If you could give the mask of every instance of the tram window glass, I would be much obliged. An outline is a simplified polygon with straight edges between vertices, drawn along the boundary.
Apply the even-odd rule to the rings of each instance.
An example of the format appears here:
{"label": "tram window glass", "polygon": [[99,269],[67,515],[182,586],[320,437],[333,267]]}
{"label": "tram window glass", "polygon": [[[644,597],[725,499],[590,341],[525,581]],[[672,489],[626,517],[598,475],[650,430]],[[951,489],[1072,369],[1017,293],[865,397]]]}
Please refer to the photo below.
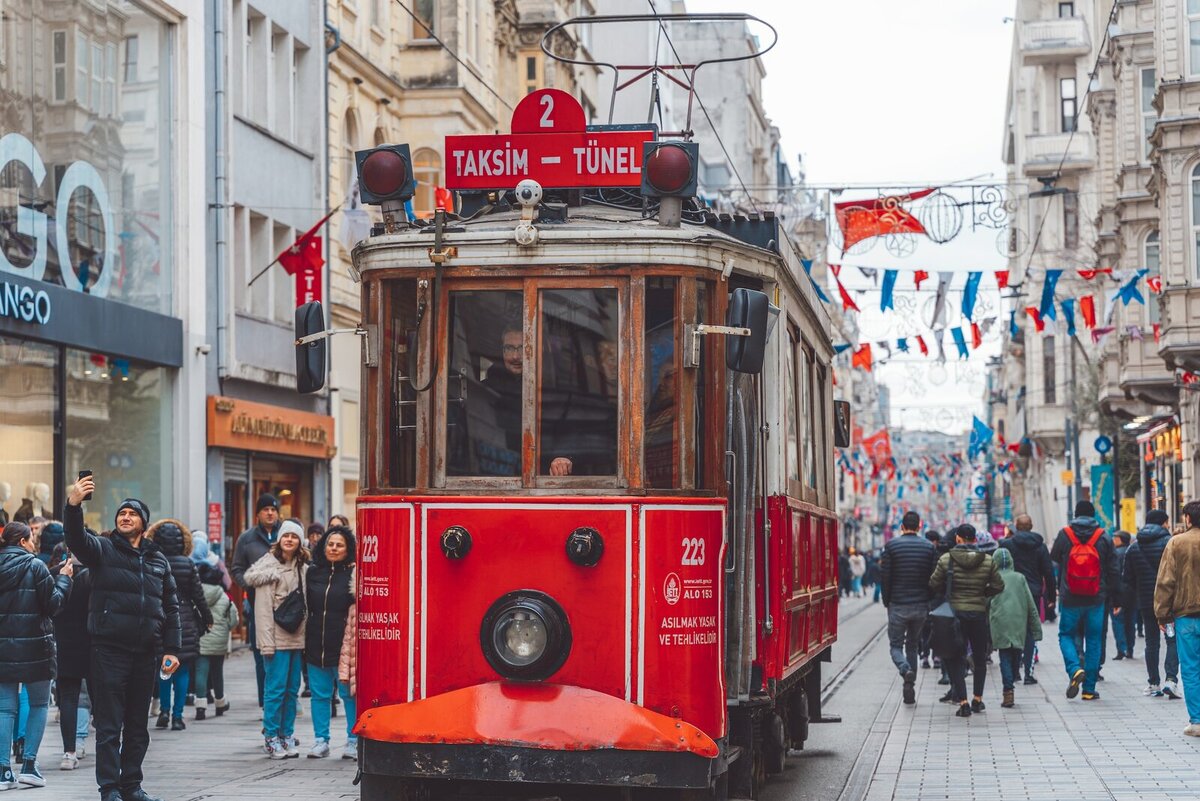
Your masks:
{"label": "tram window glass", "polygon": [[796,385],[796,357],[797,345],[794,333],[788,330],[788,346],[785,357],[785,387],[784,396],[786,420],[786,462],[788,479],[794,481],[799,481],[799,452],[798,437],[799,433]]}
{"label": "tram window glass", "polygon": [[540,394],[538,408],[539,474],[555,476],[611,476],[617,473],[619,330],[618,294],[614,288],[544,290],[540,292],[541,341]]}
{"label": "tram window glass", "polygon": [[831,418],[828,412],[828,401],[827,372],[824,365],[816,365],[815,407],[816,417],[813,425],[814,435],[821,437],[817,451],[817,467],[819,474],[819,489],[824,493],[829,493],[829,468],[831,449],[831,445],[829,441],[829,427]]}
{"label": "tram window glass", "polygon": [[525,358],[522,328],[522,292],[518,290],[483,290],[479,291],[454,291],[449,294],[448,357],[445,406],[446,414],[446,472],[448,476],[484,476],[517,477],[521,475],[522,407],[522,389]]}
{"label": "tram window glass", "polygon": [[645,286],[644,392],[645,396],[644,473],[646,486],[653,488],[671,488],[677,486],[677,472],[679,463],[677,353],[675,335],[677,312],[677,279],[666,277],[647,277]]}
{"label": "tram window glass", "polygon": [[803,484],[808,487],[815,487],[813,421],[812,362],[812,352],[805,344],[797,348],[799,357],[797,381],[799,388],[801,411],[797,418],[805,420],[805,426],[800,430],[801,438],[800,444]]}
{"label": "tram window glass", "polygon": [[[700,368],[694,371],[695,395],[695,405],[694,427],[692,440],[695,457],[693,461],[695,468],[693,483],[694,488],[706,488],[705,475],[705,455],[707,444],[707,427],[705,416],[707,412],[705,401],[705,383],[708,372],[708,363],[705,357],[708,348],[700,348]],[[709,318],[712,307],[711,294],[713,290],[713,283],[697,279],[696,323],[714,323]]]}
{"label": "tram window glass", "polygon": [[410,367],[409,351],[416,343],[414,333],[416,326],[416,282],[412,280],[390,282],[390,299],[386,322],[391,329],[385,332],[385,341],[395,343],[395,351],[390,408],[386,412],[393,438],[388,455],[388,475],[386,487],[414,487],[416,483],[416,394],[408,378]]}

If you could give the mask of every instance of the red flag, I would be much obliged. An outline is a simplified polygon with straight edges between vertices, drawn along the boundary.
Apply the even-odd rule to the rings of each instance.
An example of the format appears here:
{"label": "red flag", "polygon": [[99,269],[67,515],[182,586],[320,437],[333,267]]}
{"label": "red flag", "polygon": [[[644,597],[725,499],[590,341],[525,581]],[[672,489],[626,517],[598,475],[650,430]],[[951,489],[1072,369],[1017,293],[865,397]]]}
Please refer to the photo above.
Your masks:
{"label": "red flag", "polygon": [[834,276],[840,276],[841,264],[829,264],[828,266],[830,270]]}
{"label": "red flag", "polygon": [[322,253],[322,238],[310,231],[277,257],[280,263],[289,274],[294,276],[303,271],[317,272],[325,264]]}
{"label": "red flag", "polygon": [[929,278],[929,272],[922,270],[916,270],[914,273],[914,280],[917,291],[919,290],[922,282]]}
{"label": "red flag", "polygon": [[1078,270],[1079,275],[1085,279],[1090,281],[1097,275],[1102,273],[1111,275],[1112,271],[1113,271],[1111,267],[1106,268],[1092,269],[1084,269]]}
{"label": "red flag", "polygon": [[900,205],[922,198],[934,192],[934,187],[918,192],[869,200],[846,201],[835,205],[835,215],[843,236],[843,252],[862,240],[877,236],[902,233],[925,234],[925,230],[920,221]]}
{"label": "red flag", "polygon": [[861,311],[859,309],[838,277],[835,274],[835,279],[842,301],[844,311],[848,310]]}
{"label": "red flag", "polygon": [[1107,327],[1093,328],[1091,332],[1091,337],[1094,344],[1098,343],[1102,337],[1116,330],[1114,326],[1105,326]]}
{"label": "red flag", "polygon": [[866,453],[877,468],[889,460],[892,456],[892,448],[888,428],[883,428],[870,436],[863,439],[862,444]]}
{"label": "red flag", "polygon": [[860,367],[868,372],[872,372],[872,353],[870,344],[866,343],[858,347],[853,353],[851,363],[853,367]]}
{"label": "red flag", "polygon": [[922,336],[918,335],[916,338],[917,343],[922,354],[922,355],[929,356],[929,349],[924,340]]}
{"label": "red flag", "polygon": [[995,275],[998,287],[1001,289],[1007,288],[1008,284],[1009,271],[1006,270],[1002,271],[995,271]]}
{"label": "red flag", "polygon": [[1156,344],[1160,343],[1161,333],[1161,325],[1158,323],[1154,323],[1152,327],[1153,329],[1154,339]]}
{"label": "red flag", "polygon": [[1025,307],[1025,311],[1033,320],[1035,325],[1036,331],[1040,333],[1044,331],[1044,322],[1037,307],[1033,306]]}
{"label": "red flag", "polygon": [[1080,310],[1086,326],[1090,329],[1094,329],[1096,325],[1096,316],[1093,296],[1089,295],[1080,298],[1079,302]]}
{"label": "red flag", "polygon": [[973,349],[978,349],[982,343],[982,337],[980,328],[977,323],[972,322],[971,326],[972,342]]}
{"label": "red flag", "polygon": [[[314,301],[323,302],[321,265],[314,266],[304,265],[294,273],[295,283],[295,305],[298,307],[308,302]],[[320,237],[317,237],[318,249],[319,250]]]}
{"label": "red flag", "polygon": [[1162,278],[1160,274],[1155,276],[1151,276],[1146,279],[1149,289],[1156,294],[1162,293]]}

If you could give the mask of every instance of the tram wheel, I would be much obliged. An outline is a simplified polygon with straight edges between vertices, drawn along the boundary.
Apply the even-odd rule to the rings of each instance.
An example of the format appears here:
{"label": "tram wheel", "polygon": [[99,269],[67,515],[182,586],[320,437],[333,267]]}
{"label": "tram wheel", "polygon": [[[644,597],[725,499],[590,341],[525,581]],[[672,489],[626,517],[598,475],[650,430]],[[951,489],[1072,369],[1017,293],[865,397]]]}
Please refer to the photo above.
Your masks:
{"label": "tram wheel", "polygon": [[764,773],[770,775],[776,775],[784,772],[788,746],[788,739],[784,719],[777,713],[771,713],[763,717],[763,761]]}

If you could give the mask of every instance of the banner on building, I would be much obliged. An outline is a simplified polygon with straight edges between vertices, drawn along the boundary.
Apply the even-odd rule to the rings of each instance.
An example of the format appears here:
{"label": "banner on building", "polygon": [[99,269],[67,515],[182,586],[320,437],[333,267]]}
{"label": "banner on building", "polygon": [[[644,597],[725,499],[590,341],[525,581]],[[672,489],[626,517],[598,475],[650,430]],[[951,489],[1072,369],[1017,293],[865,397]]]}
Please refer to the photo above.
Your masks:
{"label": "banner on building", "polygon": [[[1091,497],[1101,526],[1111,533],[1114,529],[1114,506],[1115,500],[1113,466],[1109,464],[1091,466]],[[1127,529],[1133,531],[1137,529]]]}

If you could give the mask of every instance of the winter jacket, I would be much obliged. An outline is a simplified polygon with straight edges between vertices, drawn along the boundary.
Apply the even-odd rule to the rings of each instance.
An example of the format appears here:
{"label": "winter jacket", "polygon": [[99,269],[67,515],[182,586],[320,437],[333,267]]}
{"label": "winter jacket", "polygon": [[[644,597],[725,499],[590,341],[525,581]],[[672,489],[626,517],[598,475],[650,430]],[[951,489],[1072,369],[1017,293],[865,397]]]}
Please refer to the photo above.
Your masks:
{"label": "winter jacket", "polygon": [[893,603],[900,605],[927,604],[930,598],[929,579],[937,563],[937,555],[934,545],[923,537],[915,534],[901,534],[885,544],[881,561],[881,579],[883,604],[887,606]]}
{"label": "winter jacket", "polygon": [[136,549],[120,533],[104,539],[84,530],[82,507],[68,504],[64,510],[65,541],[72,554],[92,571],[92,592],[89,606],[88,627],[93,643],[135,652],[176,654],[180,647],[180,616],[175,583],[168,560],[153,541],[143,537]]}
{"label": "winter jacket", "polygon": [[156,543],[167,558],[175,581],[178,600],[181,628],[181,644],[177,656],[184,665],[196,660],[199,655],[199,641],[201,634],[213,625],[213,617],[206,601],[196,568],[190,557],[192,550],[192,536],[189,530],[177,520],[165,519],[155,523],[147,529],[146,537]]}
{"label": "winter jacket", "polygon": [[338,680],[348,684],[351,696],[357,696],[357,624],[356,603],[351,605],[349,610],[338,662]]}
{"label": "winter jacket", "polygon": [[233,580],[239,585],[248,591],[248,596],[253,598],[253,589],[244,579],[244,573],[266,553],[277,538],[282,521],[278,520],[269,533],[259,525],[253,526],[242,533],[237,540],[231,572]]}
{"label": "winter jacket", "polygon": [[1057,594],[1053,563],[1043,537],[1040,533],[1029,531],[1019,531],[1011,537],[1000,541],[999,546],[1009,551],[1013,559],[1015,571],[1025,577],[1035,601],[1044,599],[1048,608],[1055,605]]}
{"label": "winter jacket", "polygon": [[[88,609],[90,601],[92,579],[90,570],[76,563],[71,581],[71,592],[62,607],[54,618],[54,635],[57,646],[58,678],[85,679],[89,676],[91,643],[91,638],[88,632]],[[62,567],[58,565],[50,571],[57,576]]]}
{"label": "winter jacket", "polygon": [[354,537],[339,530],[339,534],[348,540],[348,553],[345,560],[332,565],[325,556],[325,547],[329,534],[324,535],[315,550],[313,564],[306,577],[307,588],[306,593],[308,616],[306,623],[305,656],[307,663],[321,667],[334,667],[338,662],[349,609],[354,603]]}
{"label": "winter jacket", "polygon": [[955,568],[949,590],[949,601],[955,612],[973,612],[986,613],[988,609],[988,598],[1003,591],[1004,583],[991,556],[978,551],[973,545],[960,544],[940,558],[929,581],[930,588],[939,593],[947,583],[947,574],[952,561]]}
{"label": "winter jacket", "polygon": [[1027,634],[1031,632],[1034,640],[1041,640],[1043,635],[1037,607],[1025,577],[1013,569],[1013,557],[1007,549],[1000,549],[992,556],[1004,584],[1004,590],[990,600],[989,619],[992,644],[995,649],[1014,648],[1024,648]]}
{"label": "winter jacket", "polygon": [[[1098,594],[1091,596],[1073,594],[1067,588],[1067,562],[1073,545],[1063,528],[1058,534],[1051,550],[1051,559],[1059,568],[1058,591],[1061,605],[1065,607],[1083,607],[1106,603],[1120,607],[1120,581],[1116,566],[1113,542],[1109,536],[1101,536],[1095,544],[1100,560],[1100,586]],[[1100,527],[1098,521],[1091,517],[1073,518],[1069,523],[1079,542],[1086,543]]]}
{"label": "winter jacket", "polygon": [[54,678],[56,670],[55,644],[51,617],[59,611],[70,593],[71,579],[66,576],[53,577],[41,559],[14,545],[0,548],[0,680],[13,683],[43,681]]}
{"label": "winter jacket", "polygon": [[1156,618],[1160,624],[1164,625],[1180,617],[1200,617],[1200,529],[1192,528],[1170,538],[1164,550],[1158,572],[1153,605]]}
{"label": "winter jacket", "polygon": [[1155,589],[1159,568],[1163,553],[1171,536],[1169,530],[1160,525],[1148,524],[1139,530],[1136,537],[1126,552],[1122,572],[1122,582],[1126,603],[1133,603],[1138,609],[1153,610]]}
{"label": "winter jacket", "polygon": [[860,554],[854,554],[849,557],[849,563],[851,575],[856,578],[861,577],[866,573],[866,559]]}
{"label": "winter jacket", "polygon": [[205,599],[214,621],[212,628],[199,638],[199,652],[201,656],[224,656],[229,653],[231,632],[240,623],[237,609],[219,583],[220,573],[215,570],[208,577],[216,577],[218,581],[214,583],[204,582],[202,586]]}
{"label": "winter jacket", "polygon": [[305,645],[305,627],[303,622],[296,632],[289,632],[274,621],[274,612],[290,593],[299,587],[304,594],[305,588],[305,576],[308,566],[295,558],[291,563],[286,565],[278,561],[274,555],[268,552],[246,570],[243,576],[247,586],[256,589],[253,611],[255,619],[255,647],[265,656],[270,656],[280,650],[302,650]]}
{"label": "winter jacket", "polygon": [[[192,561],[196,564],[202,583],[219,583],[226,592],[231,589],[233,584],[232,579],[224,563],[216,554],[212,552],[208,542],[204,537],[195,537],[191,554]],[[212,570],[220,577],[218,582],[209,582],[205,577],[205,570]]]}

